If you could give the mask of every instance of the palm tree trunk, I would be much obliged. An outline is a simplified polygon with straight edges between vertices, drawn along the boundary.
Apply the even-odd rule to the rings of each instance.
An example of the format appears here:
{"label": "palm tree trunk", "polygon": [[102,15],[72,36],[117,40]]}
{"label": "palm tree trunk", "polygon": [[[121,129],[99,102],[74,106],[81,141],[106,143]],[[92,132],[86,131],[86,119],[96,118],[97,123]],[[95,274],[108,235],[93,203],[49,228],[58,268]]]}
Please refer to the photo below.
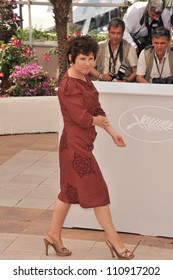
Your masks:
{"label": "palm tree trunk", "polygon": [[55,25],[57,37],[58,47],[57,53],[58,57],[58,64],[59,62],[58,69],[58,81],[60,81],[60,80],[67,69],[67,59],[66,55],[67,37],[67,27],[70,9],[70,8],[72,4],[72,0],[49,0],[53,7],[54,16],[55,20]]}

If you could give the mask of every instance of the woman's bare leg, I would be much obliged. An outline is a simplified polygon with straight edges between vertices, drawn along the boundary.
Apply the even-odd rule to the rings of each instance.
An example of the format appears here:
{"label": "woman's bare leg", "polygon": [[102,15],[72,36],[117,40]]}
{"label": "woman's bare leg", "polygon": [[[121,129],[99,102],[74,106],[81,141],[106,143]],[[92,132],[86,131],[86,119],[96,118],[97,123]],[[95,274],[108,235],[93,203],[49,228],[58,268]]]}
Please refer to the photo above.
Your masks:
{"label": "woman's bare leg", "polygon": [[67,214],[70,208],[71,204],[65,203],[61,201],[57,198],[55,202],[54,207],[51,224],[50,228],[46,237],[47,240],[52,243],[53,241],[54,239],[60,247],[63,247],[63,245],[61,237],[63,224]]}
{"label": "woman's bare leg", "polygon": [[114,225],[112,221],[111,213],[110,210],[109,205],[105,205],[107,206],[95,207],[94,210],[95,214],[98,221],[101,226],[105,232],[107,236],[107,238],[111,243],[117,250],[119,252],[121,252],[125,250],[125,246],[123,242],[118,234]]}

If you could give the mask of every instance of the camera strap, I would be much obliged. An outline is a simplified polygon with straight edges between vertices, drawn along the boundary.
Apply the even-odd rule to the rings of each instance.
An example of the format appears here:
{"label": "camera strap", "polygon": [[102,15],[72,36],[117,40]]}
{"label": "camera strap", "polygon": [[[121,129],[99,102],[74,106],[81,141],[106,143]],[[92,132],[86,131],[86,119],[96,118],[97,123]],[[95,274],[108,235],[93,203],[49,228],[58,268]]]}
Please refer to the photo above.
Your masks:
{"label": "camera strap", "polygon": [[123,42],[121,41],[118,48],[115,59],[113,53],[110,42],[110,39],[108,43],[110,56],[109,63],[109,72],[112,72],[111,69],[112,67],[113,71],[114,74],[115,72],[116,62],[118,58],[118,54],[120,57],[119,57],[121,64],[123,60]]}
{"label": "camera strap", "polygon": [[147,28],[148,32],[148,34],[151,38],[151,34],[153,30],[154,28],[155,30],[155,24],[156,26],[157,27],[163,26],[163,24],[162,17],[160,16],[159,15],[158,20],[152,20],[150,24],[149,23],[149,18],[148,13],[145,19],[145,24]]}
{"label": "camera strap", "polygon": [[136,36],[140,31],[144,22],[146,21],[146,18],[148,14],[147,10],[145,9],[139,23],[140,23],[140,27],[136,33],[132,35],[134,36],[131,37],[136,37]]}
{"label": "camera strap", "polygon": [[164,66],[166,58],[164,56],[164,58],[161,71],[160,71],[158,63],[155,55],[154,56],[154,57],[157,69],[159,74],[159,78],[163,78],[161,77],[162,75]]}
{"label": "camera strap", "polygon": [[[148,31],[148,35],[151,35],[152,27],[152,21],[149,25],[149,16],[147,10],[148,9],[145,9],[139,23],[140,23],[140,27],[136,33],[132,35],[134,36],[132,37],[136,37],[136,36],[139,32],[140,31],[143,24],[145,24],[145,27],[146,25]],[[160,16],[159,15],[158,21],[157,21],[159,25],[160,26],[164,26],[163,23],[162,17]]]}

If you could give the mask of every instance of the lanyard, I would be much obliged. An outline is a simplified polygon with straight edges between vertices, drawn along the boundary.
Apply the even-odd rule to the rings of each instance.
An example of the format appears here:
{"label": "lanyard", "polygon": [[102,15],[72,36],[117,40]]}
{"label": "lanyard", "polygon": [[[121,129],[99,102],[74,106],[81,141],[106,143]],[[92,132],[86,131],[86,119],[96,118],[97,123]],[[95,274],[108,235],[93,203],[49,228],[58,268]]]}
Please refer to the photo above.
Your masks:
{"label": "lanyard", "polygon": [[160,71],[157,60],[155,54],[154,57],[157,68],[159,75],[160,79],[163,71],[163,70],[166,58],[164,56],[164,61],[163,62],[161,71]]}
{"label": "lanyard", "polygon": [[109,63],[109,72],[112,72],[111,69],[112,67],[113,71],[114,74],[115,72],[116,63],[119,53],[120,55],[120,60],[122,60],[122,40],[121,43],[119,45],[115,59],[113,53],[110,43],[110,40],[109,43],[108,42],[110,56]]}
{"label": "lanyard", "polygon": [[[156,20],[151,20],[151,22],[149,25],[149,16],[147,10],[145,9],[139,23],[140,23],[140,27],[136,33],[135,34],[131,34],[132,37],[136,37],[136,36],[140,31],[142,27],[143,23],[147,28],[148,33],[147,35],[151,37],[152,28],[152,24],[153,26],[155,21],[155,25],[157,23],[158,26],[164,26],[163,23],[162,17],[160,15],[159,18]],[[140,36],[139,34],[138,37]]]}

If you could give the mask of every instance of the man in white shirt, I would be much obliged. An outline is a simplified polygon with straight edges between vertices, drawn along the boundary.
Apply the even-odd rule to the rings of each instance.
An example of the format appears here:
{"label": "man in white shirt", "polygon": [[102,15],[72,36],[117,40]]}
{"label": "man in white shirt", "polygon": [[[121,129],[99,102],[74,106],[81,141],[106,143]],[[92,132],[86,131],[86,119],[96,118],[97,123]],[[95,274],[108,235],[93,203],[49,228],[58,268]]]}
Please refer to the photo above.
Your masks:
{"label": "man in white shirt", "polygon": [[124,16],[123,20],[125,23],[124,39],[134,46],[137,50],[138,54],[140,53],[142,49],[151,44],[151,34],[153,30],[157,27],[162,26],[166,27],[165,28],[170,30],[171,26],[170,19],[170,14],[169,10],[165,8],[165,0],[150,0],[147,2],[136,2],[130,6]]}
{"label": "man in white shirt", "polygon": [[153,31],[152,36],[152,46],[145,49],[141,52],[138,60],[137,69],[137,79],[136,77],[137,82],[142,83],[166,83],[168,84],[173,83],[173,46],[170,45],[170,41],[171,37],[170,32],[169,30],[164,28],[165,27],[158,27]]}

